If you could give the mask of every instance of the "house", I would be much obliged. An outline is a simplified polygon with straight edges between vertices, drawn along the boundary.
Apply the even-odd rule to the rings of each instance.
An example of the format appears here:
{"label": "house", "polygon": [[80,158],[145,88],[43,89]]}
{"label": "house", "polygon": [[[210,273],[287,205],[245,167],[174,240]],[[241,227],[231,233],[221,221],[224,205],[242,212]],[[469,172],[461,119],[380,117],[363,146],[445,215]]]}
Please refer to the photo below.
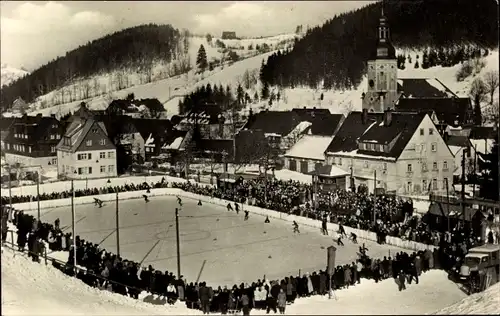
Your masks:
{"label": "house", "polygon": [[0,141],[2,153],[3,156],[5,154],[4,150],[5,148],[5,144],[4,140],[8,135],[15,120],[15,118],[13,117],[0,117]]}
{"label": "house", "polygon": [[313,177],[314,181],[312,182],[317,185],[317,189],[321,191],[329,191],[339,189],[343,190],[347,190],[347,179],[348,173],[344,170],[336,166],[330,165],[322,165],[317,167],[314,171],[310,173]]}
{"label": "house", "polygon": [[236,32],[232,31],[223,31],[222,34],[221,38],[224,39],[237,39],[236,34]]}
{"label": "house", "polygon": [[12,113],[15,114],[19,114],[23,115],[28,109],[29,108],[25,101],[20,97],[19,97],[13,102],[12,107]]}
{"label": "house", "polygon": [[134,118],[132,122],[144,141],[145,157],[145,161],[150,161],[151,157],[158,156],[161,152],[161,147],[164,145],[168,138],[172,133],[173,128],[172,124],[170,120],[162,119],[150,119]]}
{"label": "house", "polygon": [[435,202],[433,201],[429,207],[428,212],[424,214],[423,221],[429,225],[431,229],[443,232],[449,231],[448,226],[452,231],[461,222],[467,222],[474,232],[474,236],[481,236],[485,237],[486,233],[485,220],[485,215],[479,210],[468,206],[464,208],[458,203],[451,201],[449,203],[443,202]]}
{"label": "house", "polygon": [[298,171],[306,174],[316,169],[325,164],[325,157],[324,153],[334,137],[330,136],[304,135],[301,139],[288,150],[284,155],[284,167],[292,171]]}
{"label": "house", "polygon": [[291,111],[295,113],[300,117],[302,121],[307,121],[312,124],[306,134],[321,136],[333,136],[337,132],[345,118],[344,114],[333,114],[327,109],[308,108],[304,107],[305,108],[295,108]]}
{"label": "house", "polygon": [[195,107],[190,111],[186,113],[180,123],[181,126],[191,126],[195,124],[203,125],[204,124],[219,124],[223,116],[223,112],[218,104],[212,103],[204,103],[199,106]]}
{"label": "house", "polygon": [[58,176],[62,178],[81,179],[109,177],[113,177],[117,176],[117,149],[113,142],[109,137],[104,123],[97,120],[84,109],[80,112],[84,114],[82,117],[74,115],[68,127],[56,148],[58,161]]}
{"label": "house", "polygon": [[377,43],[373,51],[371,59],[367,63],[367,74],[368,80],[367,91],[362,94],[362,108],[370,112],[382,112],[390,110],[413,112],[417,111],[427,113],[433,110],[437,117],[435,124],[442,123],[449,125],[465,125],[473,123],[473,108],[469,98],[460,98],[440,81],[434,78],[398,78],[396,51],[391,41],[390,30],[387,19],[382,12],[379,22],[378,30]]}
{"label": "house", "polygon": [[11,120],[9,130],[2,133],[4,138],[2,151],[5,155],[6,162],[10,164],[18,163],[26,167],[26,170],[41,171],[45,172],[57,168],[58,162],[56,151],[56,147],[61,138],[64,131],[59,121],[54,117],[43,117],[40,113],[36,116],[29,116],[25,114],[21,117]]}
{"label": "house", "polygon": [[428,114],[424,113],[397,112],[389,111],[382,113],[370,113],[365,108],[362,112],[356,111],[350,113],[326,150],[326,163],[336,166],[352,174],[349,184],[354,182],[354,186],[365,185],[372,193],[374,189],[409,195],[418,194],[426,194],[430,191],[435,192],[446,192],[447,186],[451,189],[454,166],[454,157]]}
{"label": "house", "polygon": [[491,152],[495,139],[498,139],[498,130],[494,127],[484,127],[472,126],[470,131],[469,138],[476,152],[480,155],[489,154]]}
{"label": "house", "polygon": [[454,157],[454,170],[453,175],[459,180],[462,176],[462,160],[465,154],[465,171],[466,175],[476,173],[473,171],[478,170],[478,163],[476,153],[473,145],[470,140],[467,136],[450,135],[445,132],[444,139]]}
{"label": "house", "polygon": [[126,115],[131,116],[135,118],[158,118],[163,115],[166,111],[161,102],[157,99],[134,99],[134,95],[129,95],[128,99],[123,99],[113,100],[109,105],[106,110],[107,114],[120,115]]}

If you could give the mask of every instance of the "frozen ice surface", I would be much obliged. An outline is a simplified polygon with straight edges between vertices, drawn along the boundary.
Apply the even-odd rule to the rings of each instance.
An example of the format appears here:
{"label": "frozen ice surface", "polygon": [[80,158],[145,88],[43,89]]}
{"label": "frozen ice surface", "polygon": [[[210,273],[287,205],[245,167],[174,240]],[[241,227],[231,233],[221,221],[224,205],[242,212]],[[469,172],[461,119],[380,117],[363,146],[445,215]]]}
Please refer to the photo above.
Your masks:
{"label": "frozen ice surface", "polygon": [[[250,213],[249,221],[244,221],[244,212],[240,211],[239,216],[234,211],[230,212],[224,207],[213,205],[208,203],[198,206],[196,201],[185,198],[179,217],[181,246],[181,273],[191,282],[197,279],[204,260],[206,260],[200,279],[214,285],[226,285],[231,286],[236,283],[257,281],[265,274],[267,278],[273,279],[301,273],[311,272],[326,268],[327,253],[326,248],[334,243],[333,236],[322,236],[318,229],[300,226],[301,234],[292,234],[292,223],[272,218],[271,223],[265,224],[262,216]],[[123,258],[141,262],[143,266],[151,265],[158,270],[167,270],[176,274],[176,258],[175,209],[178,205],[175,197],[153,197],[148,204],[142,199],[119,201],[120,241],[120,251]],[[75,205],[77,235],[85,239],[101,245],[104,249],[116,253],[115,214],[115,203],[108,202],[101,208],[91,205]],[[70,206],[52,209],[42,210],[42,221],[53,223],[58,217],[64,232],[71,231],[71,213]],[[344,239],[345,246],[337,246],[336,264],[350,263],[355,260],[360,245]],[[377,258],[390,255],[402,250],[396,247],[361,240],[369,250],[369,255]]]}

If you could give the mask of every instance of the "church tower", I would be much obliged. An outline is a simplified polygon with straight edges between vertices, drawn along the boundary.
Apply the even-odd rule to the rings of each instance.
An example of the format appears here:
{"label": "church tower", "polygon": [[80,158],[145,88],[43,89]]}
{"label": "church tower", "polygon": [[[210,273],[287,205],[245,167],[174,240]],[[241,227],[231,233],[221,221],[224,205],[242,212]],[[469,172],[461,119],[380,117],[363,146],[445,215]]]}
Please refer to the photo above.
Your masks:
{"label": "church tower", "polygon": [[366,109],[370,112],[383,112],[389,109],[393,109],[398,98],[397,85],[397,62],[395,49],[390,40],[390,29],[382,8],[381,16],[379,20],[378,33],[378,39],[376,47],[371,58],[368,62],[368,83],[367,92],[362,95],[362,108]]}

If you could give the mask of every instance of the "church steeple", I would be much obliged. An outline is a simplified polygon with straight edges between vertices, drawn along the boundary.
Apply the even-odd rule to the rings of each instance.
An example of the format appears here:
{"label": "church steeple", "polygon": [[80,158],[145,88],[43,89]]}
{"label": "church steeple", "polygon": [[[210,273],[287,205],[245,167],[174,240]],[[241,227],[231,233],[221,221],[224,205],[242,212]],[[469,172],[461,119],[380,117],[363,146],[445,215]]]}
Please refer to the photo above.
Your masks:
{"label": "church steeple", "polygon": [[379,19],[378,34],[378,40],[376,54],[376,58],[382,58],[389,59],[396,58],[395,54],[395,50],[391,43],[390,36],[390,29],[388,24],[387,19],[384,14],[383,2],[382,4],[381,15]]}

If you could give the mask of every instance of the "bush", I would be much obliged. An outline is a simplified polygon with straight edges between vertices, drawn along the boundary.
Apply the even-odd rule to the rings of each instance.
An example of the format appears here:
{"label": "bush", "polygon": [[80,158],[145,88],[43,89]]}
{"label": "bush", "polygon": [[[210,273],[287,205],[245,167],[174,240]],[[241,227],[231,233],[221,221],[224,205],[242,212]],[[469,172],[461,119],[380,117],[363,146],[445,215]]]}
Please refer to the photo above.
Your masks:
{"label": "bush", "polygon": [[456,80],[459,82],[463,81],[466,78],[472,74],[474,70],[474,67],[470,61],[465,61],[459,69],[456,74]]}
{"label": "bush", "polygon": [[485,67],[485,63],[483,59],[479,58],[475,58],[472,62],[473,70],[474,70],[474,74],[479,74],[481,70]]}

